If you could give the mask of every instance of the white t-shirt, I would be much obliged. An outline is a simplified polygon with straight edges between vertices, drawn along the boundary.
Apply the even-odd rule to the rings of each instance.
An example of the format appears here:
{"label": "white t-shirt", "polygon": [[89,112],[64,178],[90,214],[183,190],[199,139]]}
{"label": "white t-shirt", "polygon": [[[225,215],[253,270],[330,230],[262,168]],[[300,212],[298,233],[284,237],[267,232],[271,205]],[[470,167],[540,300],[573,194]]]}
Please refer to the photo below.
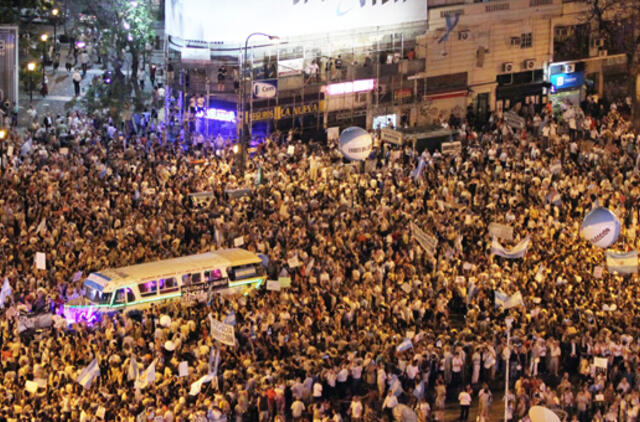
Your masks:
{"label": "white t-shirt", "polygon": [[458,397],[459,403],[462,406],[469,406],[471,403],[472,399],[469,393],[465,391],[461,391],[463,392],[460,392]]}
{"label": "white t-shirt", "polygon": [[350,405],[351,417],[354,418],[361,418],[363,414],[363,406],[361,402],[359,401],[352,401]]}

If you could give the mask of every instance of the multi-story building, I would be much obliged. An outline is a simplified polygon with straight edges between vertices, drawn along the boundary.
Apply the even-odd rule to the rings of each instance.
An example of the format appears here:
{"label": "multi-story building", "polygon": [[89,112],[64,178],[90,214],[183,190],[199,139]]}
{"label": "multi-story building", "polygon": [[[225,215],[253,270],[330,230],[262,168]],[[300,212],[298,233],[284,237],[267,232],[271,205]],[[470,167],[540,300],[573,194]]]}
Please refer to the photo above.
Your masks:
{"label": "multi-story building", "polygon": [[[482,119],[491,111],[511,108],[518,103],[540,104],[559,99],[579,101],[587,91],[602,93],[614,80],[618,84],[624,70],[624,55],[619,55],[615,45],[594,36],[586,19],[585,2],[561,0],[428,0],[410,0],[222,0],[217,2],[166,0],[166,29],[169,63],[168,82],[174,93],[184,97],[182,104],[208,108],[210,129],[235,133],[243,104],[245,120],[250,121],[256,134],[296,127],[321,130],[328,127],[355,125],[373,129],[391,123],[397,126],[423,126],[448,117],[452,113],[463,115],[470,109]],[[264,34],[247,38],[256,30]],[[246,96],[241,96],[243,82]]]}

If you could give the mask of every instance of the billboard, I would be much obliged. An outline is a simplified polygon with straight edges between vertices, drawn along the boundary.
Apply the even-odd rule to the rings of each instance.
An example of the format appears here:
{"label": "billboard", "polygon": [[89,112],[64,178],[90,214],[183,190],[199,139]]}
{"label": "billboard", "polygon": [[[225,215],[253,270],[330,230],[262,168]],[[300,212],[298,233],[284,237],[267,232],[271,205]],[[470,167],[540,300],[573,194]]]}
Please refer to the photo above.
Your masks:
{"label": "billboard", "polygon": [[558,90],[567,89],[578,89],[583,85],[584,81],[584,72],[576,72],[574,73],[564,73],[554,74],[550,76],[550,81],[552,85],[552,93]]}
{"label": "billboard", "polygon": [[18,29],[14,26],[0,26],[0,103],[7,101],[18,102],[18,70],[17,66],[18,62]]}
{"label": "billboard", "polygon": [[261,32],[285,38],[315,34],[325,34],[336,31],[346,31],[359,28],[387,26],[426,21],[427,15],[427,0],[237,0],[165,0],[165,31],[167,35],[185,40],[195,40],[221,44],[242,44],[250,33]]}
{"label": "billboard", "polygon": [[277,78],[272,80],[254,81],[252,89],[254,99],[259,99],[274,98],[277,93]]}

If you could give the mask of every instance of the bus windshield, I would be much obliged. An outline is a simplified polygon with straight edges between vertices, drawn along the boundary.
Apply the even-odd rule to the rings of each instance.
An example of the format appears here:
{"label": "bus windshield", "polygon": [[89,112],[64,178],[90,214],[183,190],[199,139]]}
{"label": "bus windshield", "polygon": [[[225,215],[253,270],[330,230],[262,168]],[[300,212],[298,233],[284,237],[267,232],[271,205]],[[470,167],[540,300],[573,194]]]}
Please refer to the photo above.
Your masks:
{"label": "bus windshield", "polygon": [[84,285],[84,297],[96,304],[100,305],[109,304],[111,297],[111,293],[102,292],[94,288]]}

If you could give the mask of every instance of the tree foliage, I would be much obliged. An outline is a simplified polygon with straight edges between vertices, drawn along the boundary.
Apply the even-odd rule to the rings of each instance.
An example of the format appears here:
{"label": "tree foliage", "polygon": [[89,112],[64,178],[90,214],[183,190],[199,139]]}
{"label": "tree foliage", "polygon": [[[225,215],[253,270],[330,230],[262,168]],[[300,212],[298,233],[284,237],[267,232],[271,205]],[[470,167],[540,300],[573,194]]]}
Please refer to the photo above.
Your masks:
{"label": "tree foliage", "polygon": [[152,22],[151,8],[146,0],[103,0],[95,2],[87,2],[80,0],[75,0],[82,5],[84,13],[95,16],[96,28],[100,35],[101,51],[107,67],[114,70],[116,78],[115,87],[108,90],[110,92],[123,92],[118,85],[125,60],[130,61],[130,77],[123,83],[134,91],[133,103],[140,109],[144,96],[141,91],[138,80],[138,74],[141,68],[146,45],[151,42],[154,32],[151,26]]}

